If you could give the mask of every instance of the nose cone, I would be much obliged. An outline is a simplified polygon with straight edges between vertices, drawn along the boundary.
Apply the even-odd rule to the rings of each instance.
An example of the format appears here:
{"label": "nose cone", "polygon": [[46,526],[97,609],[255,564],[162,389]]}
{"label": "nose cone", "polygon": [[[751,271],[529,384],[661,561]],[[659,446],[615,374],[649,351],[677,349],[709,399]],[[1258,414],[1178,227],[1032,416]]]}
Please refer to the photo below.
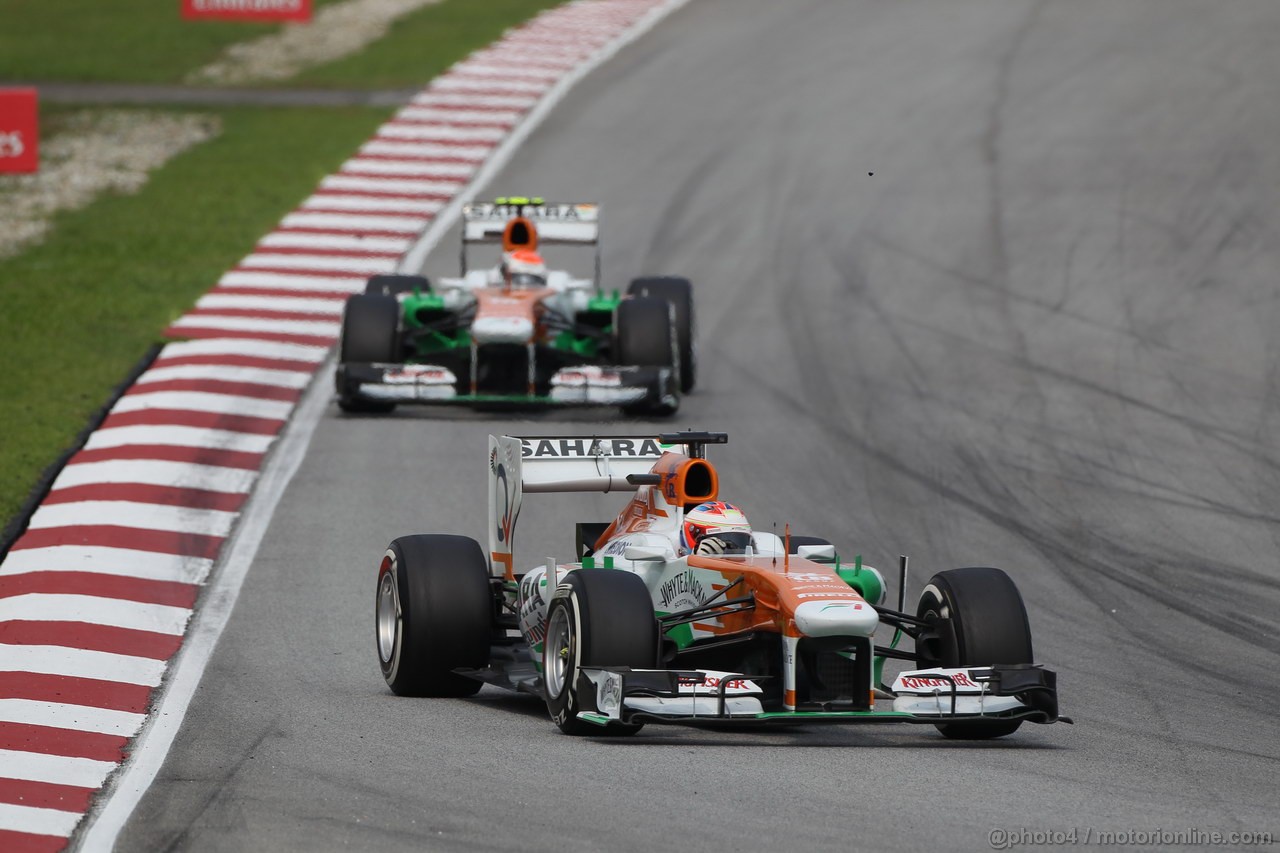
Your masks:
{"label": "nose cone", "polygon": [[479,344],[526,344],[533,338],[534,326],[532,318],[513,316],[476,317],[471,330],[471,337]]}
{"label": "nose cone", "polygon": [[880,622],[878,614],[870,604],[860,600],[805,601],[796,607],[793,618],[802,635],[812,637],[843,636],[871,636]]}

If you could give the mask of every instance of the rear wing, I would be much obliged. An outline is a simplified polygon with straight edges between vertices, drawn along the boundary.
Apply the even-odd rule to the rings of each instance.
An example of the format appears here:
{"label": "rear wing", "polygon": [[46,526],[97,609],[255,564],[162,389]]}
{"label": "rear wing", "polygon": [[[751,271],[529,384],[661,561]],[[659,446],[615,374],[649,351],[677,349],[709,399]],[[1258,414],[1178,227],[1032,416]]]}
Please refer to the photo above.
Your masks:
{"label": "rear wing", "polygon": [[464,205],[462,211],[462,239],[464,244],[502,244],[506,223],[520,216],[528,220],[536,227],[540,244],[594,245],[599,241],[600,207],[593,203],[556,203],[535,199],[499,199],[494,202],[473,202]]}
{"label": "rear wing", "polygon": [[665,453],[672,452],[702,459],[706,443],[727,443],[725,433],[688,432],[671,434],[615,436],[489,436],[489,549],[492,574],[514,578],[513,538],[524,493],[635,491]]}
{"label": "rear wing", "polygon": [[468,245],[502,245],[504,251],[521,248],[537,249],[539,245],[572,245],[594,247],[593,283],[599,290],[601,278],[600,207],[593,203],[547,202],[540,198],[518,197],[501,197],[492,202],[472,202],[463,205],[460,254],[461,275],[466,276],[468,268]]}

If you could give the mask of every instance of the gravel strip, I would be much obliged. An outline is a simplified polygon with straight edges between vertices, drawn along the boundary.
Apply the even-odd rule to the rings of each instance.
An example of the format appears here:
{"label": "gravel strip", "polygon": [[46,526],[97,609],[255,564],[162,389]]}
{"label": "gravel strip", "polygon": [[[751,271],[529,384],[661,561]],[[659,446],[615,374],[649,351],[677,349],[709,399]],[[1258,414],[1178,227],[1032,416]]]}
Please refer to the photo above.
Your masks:
{"label": "gravel strip", "polygon": [[[56,133],[41,142],[40,171],[31,175],[0,175],[0,258],[10,256],[45,237],[55,212],[84,207],[101,191],[135,192],[146,182],[148,172],[187,148],[214,136],[220,128],[217,117],[116,109],[80,111],[68,117]],[[232,85],[289,78],[308,66],[343,57],[384,36],[395,19],[440,0],[349,0],[320,9],[310,23],[286,25],[279,33],[231,46],[221,59],[189,76],[189,83]],[[96,94],[129,102],[141,94],[190,101],[191,90],[178,87],[120,87]],[[210,90],[207,103],[240,102],[244,93]],[[303,92],[285,96],[261,95],[262,102],[315,100],[316,94]],[[402,93],[389,93],[392,102],[403,102]]]}
{"label": "gravel strip", "polygon": [[189,75],[188,82],[199,83],[236,84],[289,78],[307,67],[343,57],[384,36],[395,19],[440,0],[350,0],[321,9],[309,23],[287,25],[279,33],[233,45],[215,62]]}
{"label": "gravel strip", "polygon": [[195,114],[178,115],[128,110],[86,110],[67,115],[60,133],[42,142],[40,171],[30,175],[0,175],[0,257],[12,256],[24,247],[43,238],[50,226],[50,219],[56,212],[83,208],[100,192],[136,193],[145,183],[149,172],[190,147],[215,136],[221,129],[218,117]]}

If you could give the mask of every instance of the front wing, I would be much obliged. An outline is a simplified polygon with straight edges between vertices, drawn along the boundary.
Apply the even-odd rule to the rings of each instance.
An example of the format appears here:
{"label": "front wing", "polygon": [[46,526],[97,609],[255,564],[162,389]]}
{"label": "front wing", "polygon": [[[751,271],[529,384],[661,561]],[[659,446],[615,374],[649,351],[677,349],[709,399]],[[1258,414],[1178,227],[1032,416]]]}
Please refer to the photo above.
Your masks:
{"label": "front wing", "polygon": [[1056,674],[1032,664],[905,672],[895,684],[891,710],[848,710],[816,709],[764,711],[759,677],[702,670],[652,670],[581,667],[577,687],[581,720],[599,725],[646,722],[712,726],[817,723],[936,723],[1001,720],[1024,720],[1035,723],[1072,722],[1058,713]]}
{"label": "front wing", "polygon": [[620,406],[637,405],[674,411],[678,403],[678,379],[670,367],[614,366],[590,365],[563,368],[551,377],[549,394],[512,394],[458,393],[458,378],[451,369],[437,365],[364,363],[348,362],[338,364],[336,379],[337,392],[345,399],[379,403],[424,404],[543,406]]}

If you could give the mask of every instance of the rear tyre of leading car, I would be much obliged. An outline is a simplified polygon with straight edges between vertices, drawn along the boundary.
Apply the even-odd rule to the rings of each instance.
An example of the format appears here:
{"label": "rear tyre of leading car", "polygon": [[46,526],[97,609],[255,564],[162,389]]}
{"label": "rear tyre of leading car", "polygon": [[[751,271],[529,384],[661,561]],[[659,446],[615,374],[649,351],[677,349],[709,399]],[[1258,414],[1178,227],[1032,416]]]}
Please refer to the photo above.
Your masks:
{"label": "rear tyre of leading car", "polygon": [[629,735],[639,731],[643,724],[614,723],[604,727],[582,721],[576,716],[582,708],[578,696],[578,676],[582,666],[650,668],[657,667],[659,632],[648,590],[639,576],[618,569],[580,569],[569,573],[554,594],[549,609],[543,656],[544,692],[550,716],[564,733],[572,735]]}
{"label": "rear tyre of leading car", "polygon": [[[950,668],[1002,664],[1028,664],[1033,662],[1032,640],[1025,606],[1016,585],[1004,571],[990,567],[970,567],[939,572],[933,576],[922,592],[916,616],[930,624],[930,629],[916,644],[917,667],[922,668]],[[989,739],[1010,734],[1020,726],[1021,720],[995,720],[991,721],[944,723],[936,726],[945,737],[959,739]]]}
{"label": "rear tyre of leading car", "polygon": [[482,668],[488,665],[494,608],[488,568],[481,547],[471,538],[456,535],[424,534],[398,538],[391,543],[379,567],[375,605],[376,619],[376,647],[384,679],[396,694],[406,696],[468,696],[478,692],[482,682],[452,672],[458,668]]}

